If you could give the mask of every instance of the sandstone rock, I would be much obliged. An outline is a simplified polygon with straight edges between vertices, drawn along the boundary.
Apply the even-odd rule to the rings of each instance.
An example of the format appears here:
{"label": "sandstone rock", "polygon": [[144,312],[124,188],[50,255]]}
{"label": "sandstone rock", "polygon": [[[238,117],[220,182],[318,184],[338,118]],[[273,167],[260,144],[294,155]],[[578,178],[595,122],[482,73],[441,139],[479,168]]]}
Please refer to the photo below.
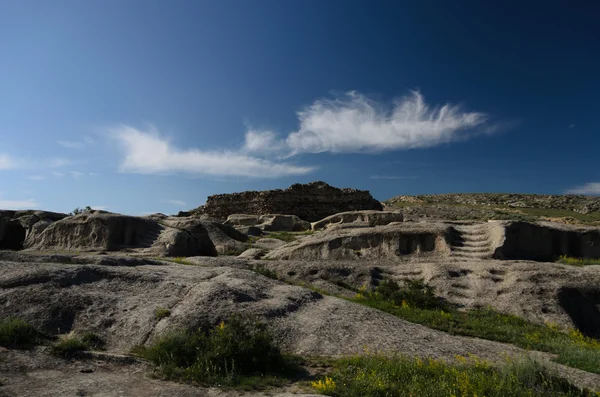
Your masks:
{"label": "sandstone rock", "polygon": [[18,211],[10,211],[0,210],[0,249],[21,249],[27,244],[27,240],[32,239],[36,234],[40,233],[51,223],[67,217],[66,214],[57,213],[45,211],[30,210]]}
{"label": "sandstone rock", "polygon": [[284,214],[295,215],[306,221],[317,221],[335,213],[359,210],[382,210],[382,205],[370,195],[368,191],[364,191],[353,189],[339,189],[322,182],[313,182],[308,184],[296,184],[284,190],[256,191],[249,191],[240,193],[216,195],[208,197],[206,204],[190,213],[201,213],[220,218],[226,218],[232,214],[253,214],[257,215],[276,214]]}
{"label": "sandstone rock", "polygon": [[582,258],[600,258],[600,228],[575,226],[551,222],[528,223],[524,222],[489,222],[496,228],[501,226],[503,234],[495,249],[494,257],[500,259],[519,259],[545,261],[553,261],[564,255],[569,257]]}
{"label": "sandstone rock", "polygon": [[217,252],[209,234],[208,228],[219,230],[219,227],[204,223],[197,219],[174,218],[177,220],[172,222],[167,218],[162,218],[162,224],[151,218],[134,217],[110,213],[102,211],[94,211],[74,216],[71,216],[45,226],[43,231],[32,236],[27,242],[26,247],[31,250],[68,250],[101,251],[131,250],[146,254],[172,256],[181,256],[204,255],[215,256]]}
{"label": "sandstone rock", "polygon": [[262,249],[256,248],[250,248],[245,251],[239,255],[237,256],[240,258],[255,259],[259,259],[264,256],[264,252]]}
{"label": "sandstone rock", "polygon": [[302,241],[291,243],[273,251],[266,255],[268,259],[336,260],[359,259],[373,259],[388,260],[407,255],[433,255],[448,254],[450,250],[446,241],[451,229],[450,225],[442,224],[400,224],[396,225],[380,226],[366,228],[338,230],[305,237]]}
{"label": "sandstone rock", "polygon": [[254,242],[254,245],[262,249],[269,250],[273,250],[286,245],[287,243],[284,241],[278,239],[270,238],[266,237],[268,238],[262,238]]}
{"label": "sandstone rock", "polygon": [[297,231],[304,231],[312,229],[310,223],[305,221],[294,215],[269,214],[267,215],[261,215],[259,218],[260,225],[257,226],[266,231],[286,231],[290,232]]}
{"label": "sandstone rock", "polygon": [[337,224],[360,223],[360,224],[368,227],[389,224],[393,222],[403,222],[404,218],[402,213],[395,211],[368,211],[358,211],[346,212],[332,215],[316,222],[312,223],[312,230],[318,230],[328,228],[332,225]]}
{"label": "sandstone rock", "polygon": [[240,227],[236,227],[236,230],[248,236],[261,236],[264,234],[262,230],[258,227],[254,226],[242,226]]}
{"label": "sandstone rock", "polygon": [[243,214],[232,214],[227,217],[227,219],[223,224],[234,226],[256,226],[259,222],[259,215]]}

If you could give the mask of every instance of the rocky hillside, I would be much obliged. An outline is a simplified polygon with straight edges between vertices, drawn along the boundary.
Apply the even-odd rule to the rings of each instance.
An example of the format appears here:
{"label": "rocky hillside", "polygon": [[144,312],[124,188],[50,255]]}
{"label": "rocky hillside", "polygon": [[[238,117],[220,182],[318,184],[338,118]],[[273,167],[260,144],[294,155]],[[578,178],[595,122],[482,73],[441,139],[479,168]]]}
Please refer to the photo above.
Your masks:
{"label": "rocky hillside", "polygon": [[452,219],[454,220],[471,219],[483,220],[494,219],[535,221],[540,220],[550,220],[565,223],[600,223],[600,197],[576,195],[546,195],[524,194],[486,193],[458,193],[456,194],[422,195],[410,196],[396,196],[384,202],[386,206],[393,208],[402,207],[406,217],[421,218]]}
{"label": "rocky hillside", "polygon": [[515,208],[539,208],[559,210],[567,210],[583,214],[587,214],[591,212],[600,212],[600,197],[596,197],[579,195],[554,195],[487,193],[460,193],[456,194],[419,195],[415,196],[398,196],[386,201],[391,204],[398,202],[409,202],[433,204],[466,205],[510,207]]}
{"label": "rocky hillside", "polygon": [[363,210],[383,210],[380,202],[374,199],[368,191],[346,188],[341,189],[331,186],[324,182],[319,181],[306,184],[295,184],[286,189],[282,189],[263,191],[248,191],[239,193],[214,195],[208,197],[205,205],[188,213],[184,213],[180,215],[199,214],[204,214],[217,218],[224,219],[233,214],[252,214],[256,215],[277,214],[288,214],[295,215],[306,221],[312,222],[340,212]]}

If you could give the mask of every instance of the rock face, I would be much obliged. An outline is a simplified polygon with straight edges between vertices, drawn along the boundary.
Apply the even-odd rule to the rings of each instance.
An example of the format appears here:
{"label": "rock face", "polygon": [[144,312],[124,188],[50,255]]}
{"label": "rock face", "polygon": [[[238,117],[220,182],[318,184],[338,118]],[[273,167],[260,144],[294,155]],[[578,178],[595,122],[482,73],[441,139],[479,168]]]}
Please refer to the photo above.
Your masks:
{"label": "rock face", "polygon": [[15,250],[22,249],[28,240],[32,240],[37,235],[43,231],[51,223],[67,217],[66,214],[43,211],[30,210],[18,211],[0,210],[0,249],[11,249]]}
{"label": "rock face", "polygon": [[246,247],[244,243],[248,237],[229,226],[202,220],[197,218],[141,217],[128,216],[100,211],[91,212],[65,218],[49,225],[43,231],[27,241],[26,248],[43,251],[62,250],[107,251],[127,251],[141,254],[169,256],[212,256],[232,250],[243,251]]}
{"label": "rock face", "polygon": [[226,218],[232,214],[253,214],[257,215],[276,214],[286,214],[295,215],[306,221],[313,222],[334,214],[347,211],[366,210],[383,210],[382,204],[371,196],[369,192],[353,189],[341,189],[333,187],[323,182],[314,182],[307,184],[295,184],[285,190],[251,191],[239,193],[215,195],[208,197],[207,202],[200,211],[216,218]]}
{"label": "rock face", "polygon": [[299,242],[293,242],[276,249],[268,254],[267,258],[276,259],[318,260],[322,259],[345,260],[354,260],[378,258],[382,260],[395,260],[409,255],[414,256],[431,255],[447,257],[455,261],[465,261],[489,259],[533,260],[538,261],[555,261],[562,255],[580,258],[600,258],[600,228],[578,227],[549,222],[531,223],[521,222],[492,221],[488,222],[430,222],[416,223],[410,222],[381,226],[343,229],[332,227],[325,231],[305,238]]}
{"label": "rock face", "polygon": [[345,212],[329,216],[319,221],[312,223],[312,229],[315,230],[325,229],[334,225],[340,225],[353,224],[358,227],[369,227],[389,224],[393,222],[404,222],[403,214],[399,212],[389,211],[353,211],[351,212]]}
{"label": "rock face", "polygon": [[552,261],[564,256],[579,258],[600,258],[600,228],[578,227],[548,222],[541,222],[534,224],[523,222],[501,222],[504,229],[504,239],[494,253],[494,257],[500,259],[523,259],[543,261]]}
{"label": "rock face", "polygon": [[450,250],[446,240],[451,231],[451,226],[444,224],[401,224],[366,228],[337,230],[306,237],[300,242],[291,243],[274,250],[267,255],[267,259],[328,260],[373,259],[388,260],[409,255],[431,255],[448,254]]}

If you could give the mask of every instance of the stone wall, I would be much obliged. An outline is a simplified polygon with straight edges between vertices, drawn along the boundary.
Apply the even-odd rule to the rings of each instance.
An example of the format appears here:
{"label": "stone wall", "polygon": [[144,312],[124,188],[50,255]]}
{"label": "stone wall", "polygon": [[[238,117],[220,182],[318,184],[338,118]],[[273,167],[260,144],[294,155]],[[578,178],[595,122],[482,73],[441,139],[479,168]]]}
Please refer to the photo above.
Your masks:
{"label": "stone wall", "polygon": [[213,217],[224,219],[233,214],[254,214],[258,215],[273,214],[290,214],[295,215],[306,221],[316,221],[337,213],[349,211],[364,210],[382,210],[383,208],[380,202],[374,199],[368,191],[345,188],[341,189],[333,187],[323,182],[314,182],[307,184],[295,184],[284,190],[250,191],[239,193],[214,195],[209,197],[201,212]]}

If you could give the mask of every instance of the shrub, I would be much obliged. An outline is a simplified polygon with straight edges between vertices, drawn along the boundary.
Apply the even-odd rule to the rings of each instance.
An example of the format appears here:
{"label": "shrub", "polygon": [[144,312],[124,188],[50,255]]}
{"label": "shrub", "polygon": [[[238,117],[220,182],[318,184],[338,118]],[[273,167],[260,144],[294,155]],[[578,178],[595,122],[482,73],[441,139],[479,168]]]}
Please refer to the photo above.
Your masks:
{"label": "shrub", "polygon": [[385,280],[375,290],[374,296],[393,303],[397,305],[407,305],[423,309],[448,309],[449,305],[443,299],[436,296],[434,287],[428,285],[421,279],[405,280],[402,288],[395,280]]}
{"label": "shrub", "polygon": [[214,384],[234,386],[270,382],[275,382],[275,376],[287,373],[290,367],[273,340],[265,325],[252,318],[235,315],[226,322],[221,322],[217,327],[208,331],[199,330],[194,332],[180,330],[174,331],[157,340],[149,347],[136,347],[134,353],[154,363],[165,378],[192,381],[202,384]]}
{"label": "shrub", "polygon": [[296,241],[296,236],[293,234],[289,232],[272,232],[267,235],[267,237],[281,240],[285,242],[291,242]]}
{"label": "shrub", "polygon": [[104,348],[105,344],[105,342],[101,337],[94,333],[90,332],[86,332],[82,334],[80,338],[83,343],[91,349],[99,350]]}
{"label": "shrub", "polygon": [[564,380],[553,376],[533,361],[509,362],[504,367],[492,367],[486,362],[473,357],[469,358],[457,356],[457,363],[448,364],[441,360],[414,358],[409,358],[401,355],[389,357],[380,355],[368,355],[342,359],[335,361],[333,374],[311,384],[321,394],[343,397],[398,396],[478,396],[494,397],[515,396],[591,396],[597,394],[579,390]]}
{"label": "shrub", "polygon": [[43,339],[40,333],[32,326],[26,322],[17,318],[11,317],[0,321],[0,346],[11,348],[25,348],[38,343]]}
{"label": "shrub", "polygon": [[155,317],[158,319],[166,318],[166,317],[170,316],[171,313],[170,310],[162,307],[157,307],[154,312]]}
{"label": "shrub", "polygon": [[71,356],[75,353],[81,351],[89,350],[90,348],[81,338],[75,335],[71,334],[61,338],[56,342],[52,345],[51,350],[52,354],[66,358]]}

